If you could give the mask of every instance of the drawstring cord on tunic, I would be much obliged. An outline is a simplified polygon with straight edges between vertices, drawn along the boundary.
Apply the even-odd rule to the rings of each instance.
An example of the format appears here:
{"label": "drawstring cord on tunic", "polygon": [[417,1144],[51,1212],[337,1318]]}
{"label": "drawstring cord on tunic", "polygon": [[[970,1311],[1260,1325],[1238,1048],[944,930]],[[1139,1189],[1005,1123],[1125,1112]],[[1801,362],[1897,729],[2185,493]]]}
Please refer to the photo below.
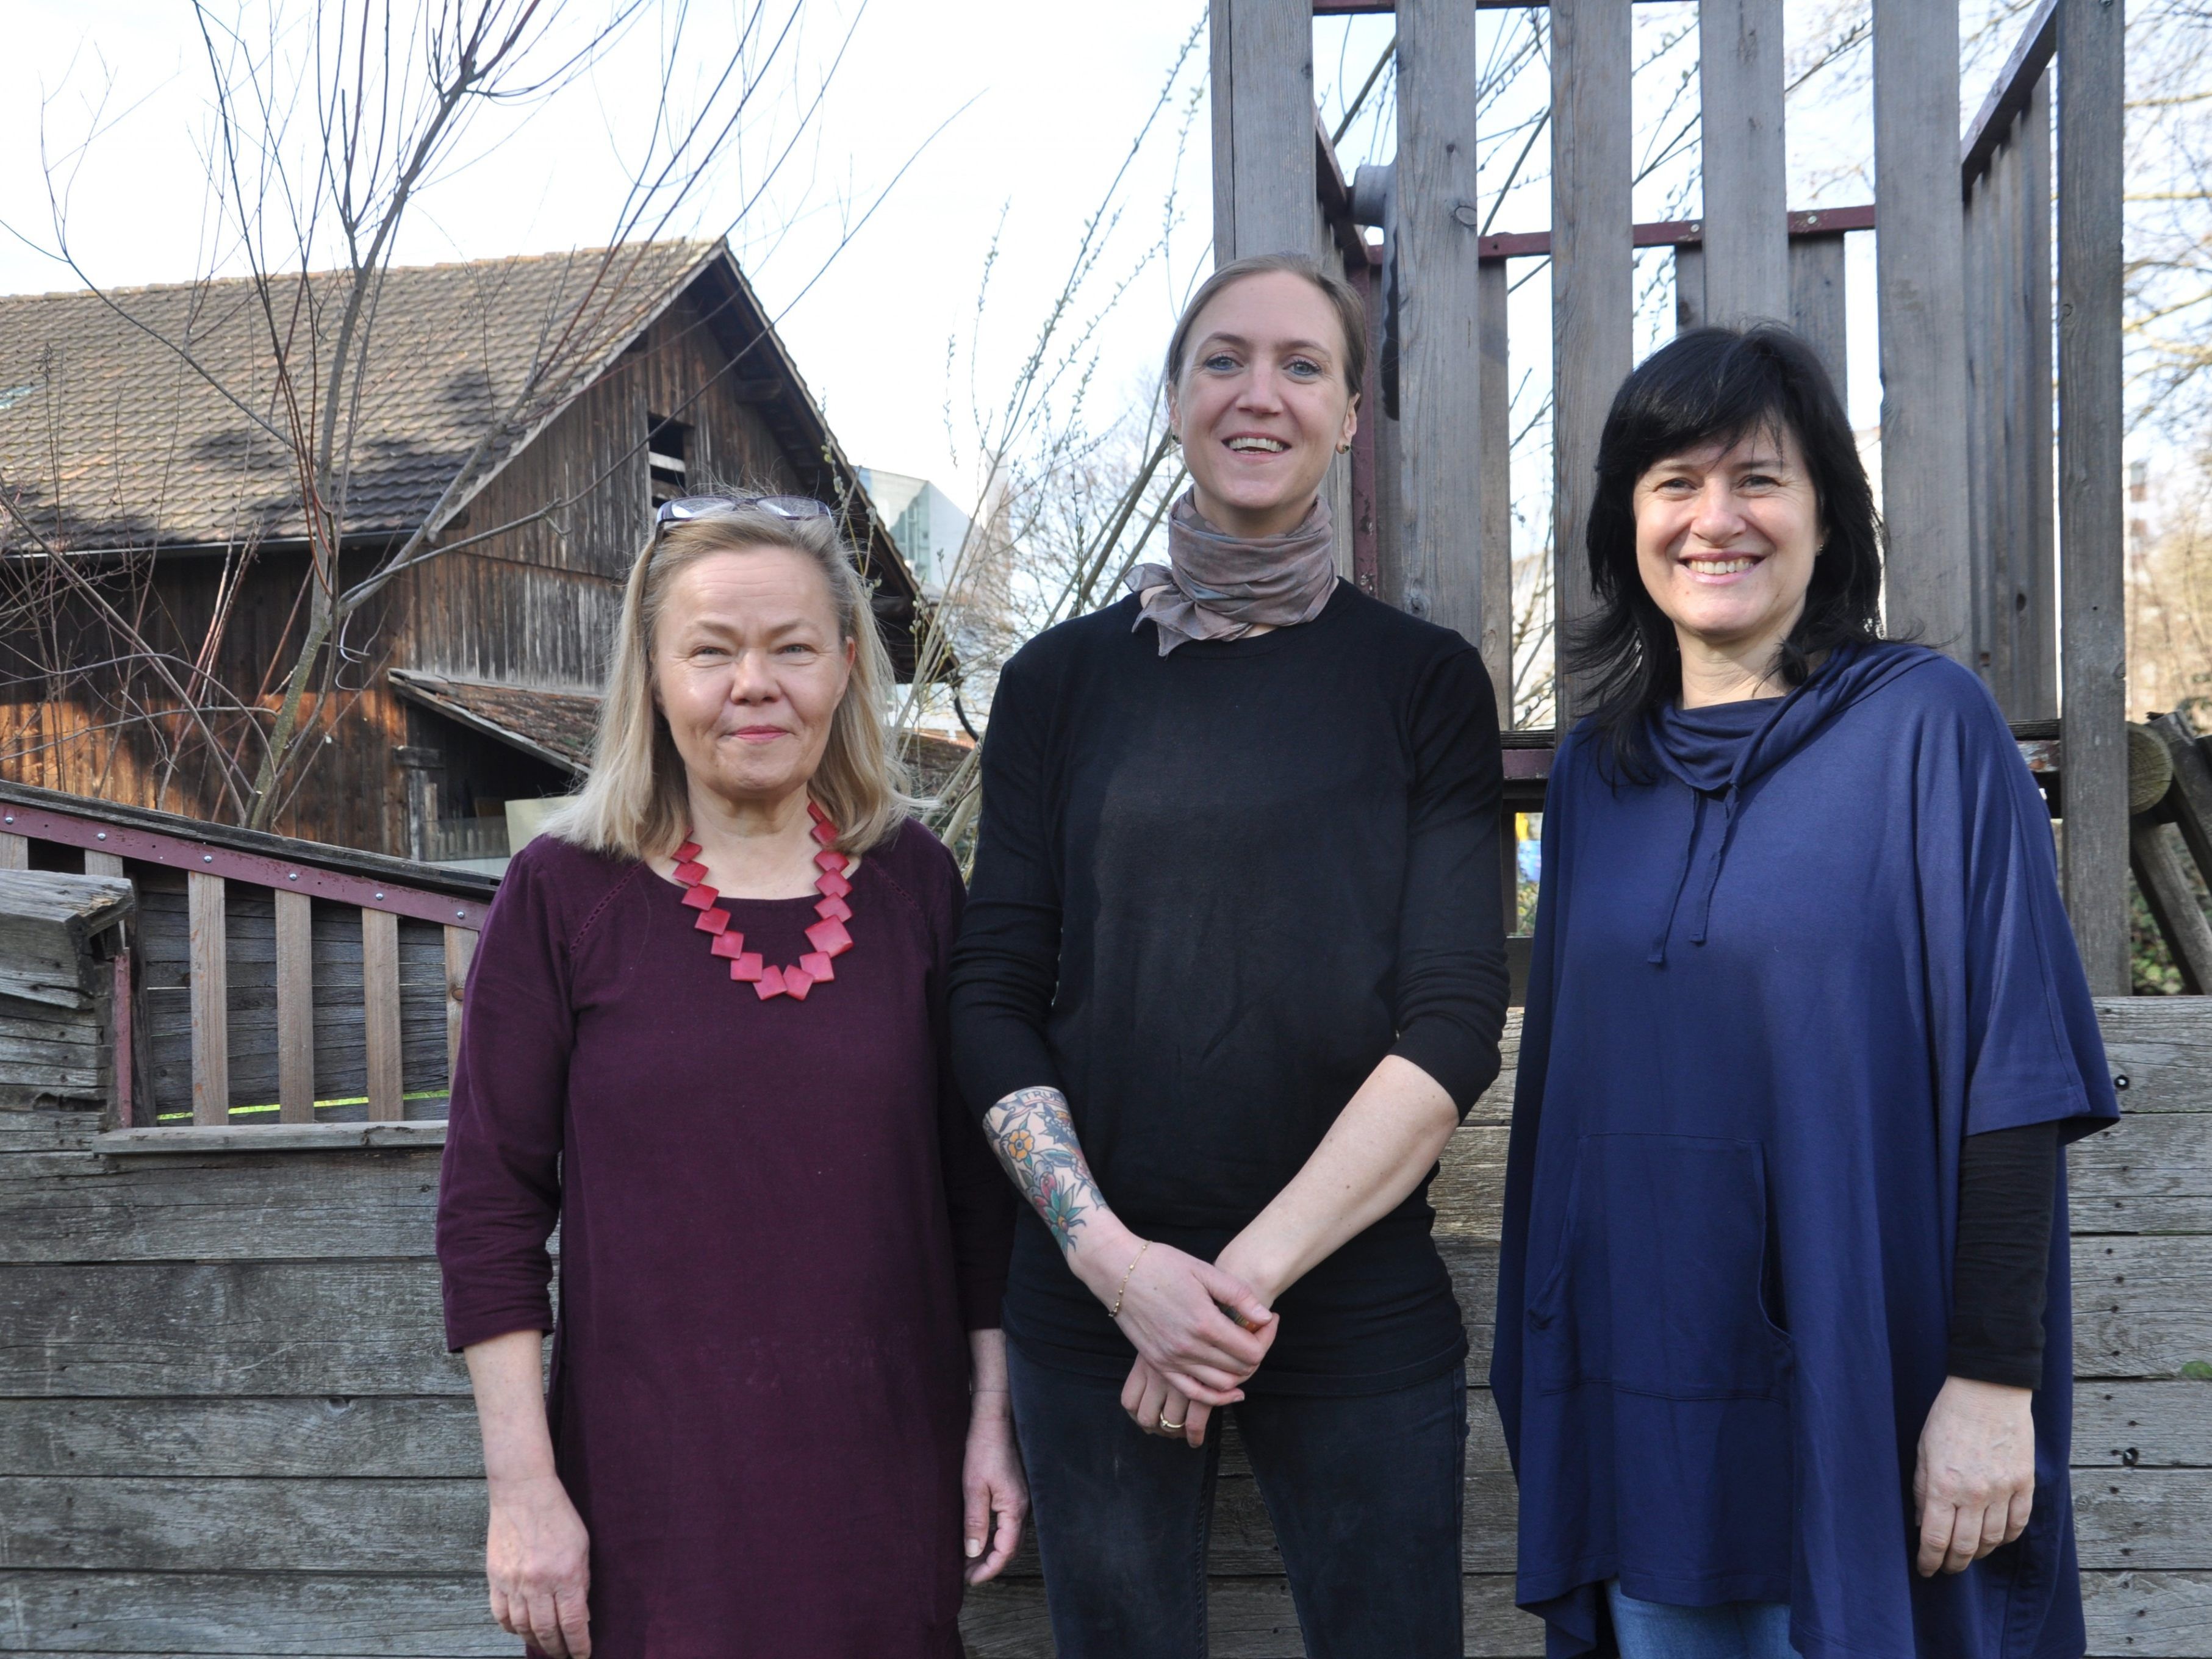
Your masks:
{"label": "drawstring cord on tunic", "polygon": [[1704,793],[1692,788],[1693,811],[1692,823],[1685,845],[1681,866],[1668,907],[1646,961],[1652,965],[1665,965],[1667,944],[1688,878],[1705,812],[1706,798]]}
{"label": "drawstring cord on tunic", "polygon": [[[1692,912],[1688,942],[1700,946],[1706,941],[1711,909],[1720,872],[1730,845],[1741,798],[1740,787],[1732,781],[1721,796],[1723,822],[1718,836],[1705,859]],[[1666,965],[1668,943],[1687,886],[1710,798],[1707,792],[1692,789],[1694,804],[1692,826],[1686,842],[1681,866],[1668,910],[1646,961],[1652,965]]]}

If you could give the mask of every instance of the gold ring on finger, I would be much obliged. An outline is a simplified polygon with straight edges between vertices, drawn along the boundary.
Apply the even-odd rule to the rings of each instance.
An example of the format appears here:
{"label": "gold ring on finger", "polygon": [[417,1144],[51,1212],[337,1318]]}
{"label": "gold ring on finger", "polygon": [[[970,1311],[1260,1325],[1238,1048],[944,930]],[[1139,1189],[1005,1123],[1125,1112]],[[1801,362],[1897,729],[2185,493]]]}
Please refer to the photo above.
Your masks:
{"label": "gold ring on finger", "polygon": [[1172,1432],[1181,1431],[1186,1427],[1187,1418],[1184,1422],[1170,1422],[1163,1412],[1159,1419],[1159,1427],[1164,1431]]}

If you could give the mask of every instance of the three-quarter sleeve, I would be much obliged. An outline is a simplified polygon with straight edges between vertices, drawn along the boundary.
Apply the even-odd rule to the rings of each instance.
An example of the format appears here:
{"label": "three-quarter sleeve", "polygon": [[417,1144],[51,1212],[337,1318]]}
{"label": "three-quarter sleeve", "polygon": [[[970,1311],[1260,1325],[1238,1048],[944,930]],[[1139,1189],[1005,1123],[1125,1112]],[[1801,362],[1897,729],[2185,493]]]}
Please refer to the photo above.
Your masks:
{"label": "three-quarter sleeve", "polygon": [[961,1094],[951,1060],[946,988],[951,950],[960,931],[964,891],[952,856],[939,847],[941,903],[933,908],[938,943],[932,975],[932,1022],[938,1053],[940,1167],[951,1229],[957,1297],[963,1328],[970,1331],[999,1328],[1013,1235],[1017,1199]]}
{"label": "three-quarter sleeve", "polygon": [[513,861],[489,912],[466,984],[461,1042],[452,1082],[447,1144],[441,1164],[435,1246],[442,1274],[447,1340],[453,1352],[513,1331],[551,1328],[550,1237],[559,1219],[563,1115],[574,1032],[566,949],[537,862],[527,849]]}
{"label": "three-quarter sleeve", "polygon": [[1502,781],[1495,699],[1486,668],[1471,647],[1441,655],[1425,676],[1411,707],[1411,735],[1414,766],[1395,998],[1398,1038],[1391,1052],[1416,1065],[1447,1091],[1462,1117],[1500,1071],[1499,1042],[1510,988],[1503,935],[1498,823]]}
{"label": "three-quarter sleeve", "polygon": [[981,813],[965,915],[950,969],[950,1014],[955,1076],[970,1111],[980,1117],[1006,1096],[1024,1088],[1061,1085],[1045,1032],[1057,981],[1061,938],[1061,898],[1047,825],[1044,768],[1046,688],[1037,685],[1024,652],[1010,661],[1002,673],[981,756]]}

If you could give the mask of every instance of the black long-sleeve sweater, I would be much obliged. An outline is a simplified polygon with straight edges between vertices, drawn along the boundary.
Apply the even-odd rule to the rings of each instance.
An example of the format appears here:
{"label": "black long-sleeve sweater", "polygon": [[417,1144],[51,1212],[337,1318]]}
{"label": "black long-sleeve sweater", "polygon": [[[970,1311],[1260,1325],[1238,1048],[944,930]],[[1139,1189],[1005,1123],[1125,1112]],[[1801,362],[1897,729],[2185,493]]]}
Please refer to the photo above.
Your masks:
{"label": "black long-sleeve sweater", "polygon": [[[1358,1086],[1386,1054],[1402,1055],[1442,1085],[1462,1112],[1495,1076],[1508,988],[1501,932],[1498,718],[1486,672],[1464,640],[1340,586],[1314,621],[1244,641],[1186,643],[1164,659],[1133,599],[1052,629],[1020,651],[1003,672],[982,755],[984,809],[969,901],[950,979],[955,1069],[975,1112],[1026,1086],[1060,1087],[1106,1200],[1135,1231],[1211,1258],[1290,1182]],[[1426,1184],[1283,1296],[1281,1334],[1250,1389],[1352,1394],[1409,1385],[1457,1364],[1466,1340],[1448,1275],[1431,1239]],[[1133,1352],[1033,1213],[1024,1212],[1006,1299],[1007,1335],[1035,1362],[1106,1375],[1126,1372]]]}

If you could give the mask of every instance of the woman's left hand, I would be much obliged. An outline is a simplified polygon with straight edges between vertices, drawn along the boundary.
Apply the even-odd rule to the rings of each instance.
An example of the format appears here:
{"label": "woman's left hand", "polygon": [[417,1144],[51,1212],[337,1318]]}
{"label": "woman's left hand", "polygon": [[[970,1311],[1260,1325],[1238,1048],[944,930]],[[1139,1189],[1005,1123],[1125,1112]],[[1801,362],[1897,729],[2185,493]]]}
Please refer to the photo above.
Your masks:
{"label": "woman's left hand", "polygon": [[1182,1440],[1194,1448],[1202,1445],[1211,1408],[1183,1395],[1140,1355],[1136,1358],[1120,1396],[1122,1408],[1145,1433]]}
{"label": "woman's left hand", "polygon": [[964,1549],[969,1562],[964,1577],[971,1586],[995,1577],[1011,1560],[1019,1544],[1030,1503],[1005,1393],[979,1393],[975,1396],[963,1460]]}
{"label": "woman's left hand", "polygon": [[1918,1574],[1929,1577],[1939,1570],[1954,1574],[2021,1535],[2030,1516],[2034,1487],[2034,1435],[2031,1390],[1952,1376],[1947,1379],[1929,1414],[1919,1441],[1912,1492],[1919,1518]]}

